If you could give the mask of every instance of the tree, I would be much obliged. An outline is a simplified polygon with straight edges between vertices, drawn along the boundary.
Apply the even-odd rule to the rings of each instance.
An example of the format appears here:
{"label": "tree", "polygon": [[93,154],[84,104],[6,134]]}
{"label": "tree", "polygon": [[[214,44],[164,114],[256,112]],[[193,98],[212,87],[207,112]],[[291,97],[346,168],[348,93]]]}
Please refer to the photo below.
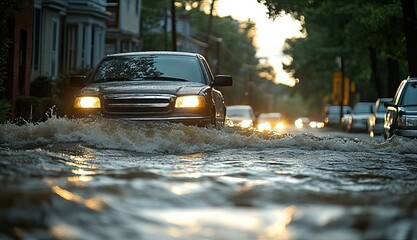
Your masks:
{"label": "tree", "polygon": [[[346,73],[357,85],[359,91],[355,100],[373,100],[378,97],[392,96],[401,78],[404,67],[405,57],[404,35],[401,26],[405,25],[402,19],[401,4],[399,0],[355,0],[351,1],[333,0],[318,1],[286,0],[277,1],[269,0],[257,0],[268,8],[270,17],[275,17],[282,11],[291,13],[293,17],[302,21],[307,35],[306,39],[289,40],[286,52],[290,54],[295,54],[293,62],[287,67],[287,71],[294,71],[296,76],[300,78],[300,84],[304,81],[322,82],[325,87],[329,85],[331,73],[336,70],[335,60],[337,56],[344,57],[346,64]],[[305,97],[310,94],[304,91],[317,92],[300,88],[299,91],[304,92]],[[326,99],[326,94],[322,92],[322,97]],[[306,69],[308,69],[309,73],[306,77]],[[414,6],[406,5],[415,10]],[[318,78],[328,75],[323,79]],[[318,86],[320,84],[309,84]]]}
{"label": "tree", "polygon": [[0,3],[0,123],[4,122],[7,118],[10,110],[10,103],[7,102],[4,95],[5,89],[3,84],[6,79],[8,75],[7,70],[7,65],[9,50],[11,43],[11,39],[7,36],[9,36],[8,21],[14,14],[22,10],[27,2],[27,0],[2,0]]}

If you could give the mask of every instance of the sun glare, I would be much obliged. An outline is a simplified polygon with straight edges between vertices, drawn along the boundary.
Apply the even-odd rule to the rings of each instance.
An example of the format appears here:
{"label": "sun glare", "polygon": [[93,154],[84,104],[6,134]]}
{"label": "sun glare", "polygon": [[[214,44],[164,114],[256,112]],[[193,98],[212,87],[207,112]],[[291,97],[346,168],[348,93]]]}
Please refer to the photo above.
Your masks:
{"label": "sun glare", "polygon": [[291,75],[283,70],[283,63],[288,63],[289,59],[288,56],[284,56],[282,52],[284,45],[286,39],[291,38],[303,37],[301,23],[295,20],[288,14],[282,14],[278,17],[274,19],[268,18],[266,6],[257,2],[257,0],[239,0],[239,4],[238,8],[235,0],[218,0],[216,11],[220,17],[231,16],[237,20],[244,21],[250,20],[256,23],[257,34],[256,38],[257,56],[261,58],[266,58],[270,64],[274,67],[276,74],[275,82],[290,86],[294,86],[297,82]]}

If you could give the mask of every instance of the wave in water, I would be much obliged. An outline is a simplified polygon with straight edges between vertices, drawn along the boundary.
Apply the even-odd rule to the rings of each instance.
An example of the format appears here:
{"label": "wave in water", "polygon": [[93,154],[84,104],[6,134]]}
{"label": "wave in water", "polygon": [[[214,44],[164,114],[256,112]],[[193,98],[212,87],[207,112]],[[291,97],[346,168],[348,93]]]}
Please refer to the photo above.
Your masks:
{"label": "wave in water", "polygon": [[8,123],[0,126],[0,145],[4,148],[32,148],[51,144],[74,143],[80,143],[97,148],[118,149],[147,153],[183,153],[204,152],[230,148],[299,148],[307,150],[325,150],[369,152],[388,152],[417,154],[416,140],[395,137],[387,141],[379,141],[326,137],[318,137],[311,133],[284,134],[273,132],[265,133],[228,127],[220,129],[195,127],[178,124],[159,123],[155,124],[103,119],[94,120],[58,118],[53,118],[38,124],[27,124],[20,126]]}

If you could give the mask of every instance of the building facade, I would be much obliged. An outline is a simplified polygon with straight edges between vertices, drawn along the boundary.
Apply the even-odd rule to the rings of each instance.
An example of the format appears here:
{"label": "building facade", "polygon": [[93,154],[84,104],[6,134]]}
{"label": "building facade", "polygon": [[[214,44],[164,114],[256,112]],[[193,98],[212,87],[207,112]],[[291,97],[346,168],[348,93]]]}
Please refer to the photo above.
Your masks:
{"label": "building facade", "polygon": [[142,44],[141,45],[140,28],[140,23],[142,0],[107,0],[107,10],[111,16],[107,21],[106,37],[105,54],[109,54],[125,52],[140,51]]}

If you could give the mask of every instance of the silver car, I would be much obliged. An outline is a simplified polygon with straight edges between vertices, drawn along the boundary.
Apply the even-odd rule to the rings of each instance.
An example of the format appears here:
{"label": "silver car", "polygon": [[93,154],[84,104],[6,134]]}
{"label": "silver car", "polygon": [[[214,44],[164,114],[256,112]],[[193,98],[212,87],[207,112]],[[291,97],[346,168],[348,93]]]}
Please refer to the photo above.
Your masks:
{"label": "silver car", "polygon": [[356,103],[350,116],[349,117],[347,125],[347,131],[351,131],[366,132],[368,128],[367,123],[368,125],[368,120],[373,108],[374,103],[372,102],[359,102],[357,103]]}
{"label": "silver car", "polygon": [[384,121],[384,136],[386,139],[396,135],[413,138],[417,138],[417,78],[409,78],[402,81],[399,86],[395,95],[392,102],[385,104],[387,108]]}
{"label": "silver car", "polygon": [[375,105],[372,112],[369,117],[368,122],[368,132],[372,138],[375,135],[382,135],[384,131],[384,126],[383,128],[384,123],[384,119],[386,111],[385,102],[391,102],[393,98],[378,98],[375,103]]}

